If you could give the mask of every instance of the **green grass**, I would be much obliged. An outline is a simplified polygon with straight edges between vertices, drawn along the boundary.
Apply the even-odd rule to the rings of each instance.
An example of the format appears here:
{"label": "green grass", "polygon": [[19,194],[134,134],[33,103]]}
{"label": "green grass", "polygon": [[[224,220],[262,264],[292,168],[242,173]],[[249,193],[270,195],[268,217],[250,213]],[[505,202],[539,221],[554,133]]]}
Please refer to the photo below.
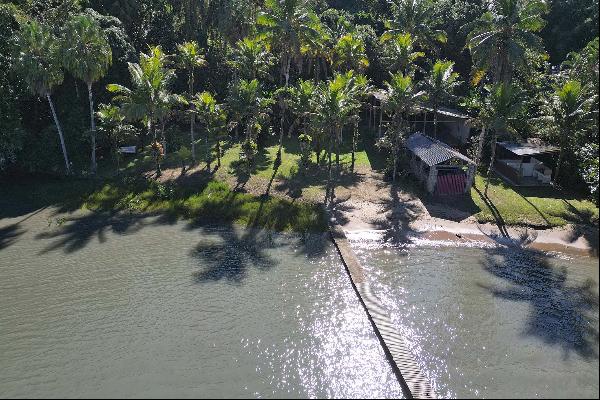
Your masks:
{"label": "green grass", "polygon": [[[492,178],[488,193],[488,197],[492,205],[507,225],[526,225],[538,227],[552,227],[563,226],[570,223],[587,225],[598,223],[598,207],[590,201],[585,199],[580,199],[575,196],[563,193],[550,187],[514,188],[498,178]],[[497,222],[491,209],[474,187],[470,193],[474,203],[481,210],[474,215],[479,222]],[[485,179],[478,175],[476,179],[476,186],[482,194],[485,186]]]}
{"label": "green grass", "polygon": [[179,185],[165,185],[149,179],[128,176],[119,179],[101,180],[67,178],[53,181],[33,182],[23,185],[10,185],[8,194],[0,200],[1,211],[0,217],[8,217],[20,215],[47,206],[53,206],[64,212],[76,210],[80,208],[97,211],[118,211],[164,213],[176,218],[185,218],[199,224],[226,223],[237,223],[247,227],[299,232],[324,231],[326,227],[322,208],[318,205],[284,200],[271,197],[258,197],[247,194],[234,192],[224,183],[211,180],[199,187]]}

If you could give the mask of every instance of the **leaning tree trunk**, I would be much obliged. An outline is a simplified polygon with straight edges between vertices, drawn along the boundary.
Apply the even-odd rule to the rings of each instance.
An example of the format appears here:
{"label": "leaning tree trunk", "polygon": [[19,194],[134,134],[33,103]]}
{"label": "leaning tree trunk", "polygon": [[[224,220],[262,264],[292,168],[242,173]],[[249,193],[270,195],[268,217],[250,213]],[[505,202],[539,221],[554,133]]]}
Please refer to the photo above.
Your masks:
{"label": "leaning tree trunk", "polygon": [[46,96],[49,103],[55,124],[56,125],[60,141],[64,159],[66,170],[67,175],[70,175],[71,173],[70,163],[68,157],[63,134],[53,103],[51,97],[49,93],[47,93]]}
{"label": "leaning tree trunk", "polygon": [[497,135],[495,131],[494,132],[492,138],[491,144],[492,146],[492,152],[486,178],[486,183],[485,187],[484,194],[487,197],[490,180],[491,174],[495,160],[496,152],[496,147]]}
{"label": "leaning tree trunk", "polygon": [[92,90],[92,83],[88,81],[87,85],[88,91],[88,95],[90,111],[90,124],[91,144],[92,148],[91,149],[91,173],[95,175],[97,170],[96,155],[96,127],[94,115],[93,97]]}

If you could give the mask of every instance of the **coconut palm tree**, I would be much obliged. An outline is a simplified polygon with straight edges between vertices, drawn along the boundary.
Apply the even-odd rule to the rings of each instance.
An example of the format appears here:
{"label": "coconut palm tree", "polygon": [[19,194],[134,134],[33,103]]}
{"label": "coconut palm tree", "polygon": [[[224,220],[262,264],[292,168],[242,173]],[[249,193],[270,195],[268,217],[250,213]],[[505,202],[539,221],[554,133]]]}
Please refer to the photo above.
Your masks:
{"label": "coconut palm tree", "polygon": [[98,111],[96,112],[99,122],[99,131],[101,136],[104,135],[107,139],[109,143],[117,164],[117,174],[119,171],[119,155],[118,150],[119,144],[125,135],[133,131],[133,126],[125,124],[125,118],[118,106],[105,104],[101,104]]}
{"label": "coconut palm tree", "polygon": [[393,19],[385,21],[385,25],[387,29],[382,36],[382,40],[386,41],[395,37],[406,33],[410,34],[415,44],[422,49],[434,49],[437,43],[445,43],[447,39],[446,33],[442,30],[434,29],[435,23],[433,19],[433,0],[391,0]]}
{"label": "coconut palm tree", "polygon": [[381,143],[382,146],[390,148],[392,153],[393,171],[392,179],[395,182],[397,171],[397,166],[401,148],[409,127],[408,116],[415,111],[417,107],[423,100],[425,96],[425,92],[417,89],[411,76],[399,72],[391,75],[390,80],[385,82],[386,90],[386,97],[383,105],[384,111],[390,115],[391,121],[386,133]]}
{"label": "coconut palm tree", "polygon": [[351,34],[347,34],[339,38],[334,48],[334,65],[338,71],[343,72],[350,71],[348,70],[362,71],[369,66],[369,61],[366,54],[364,41],[356,35]]}
{"label": "coconut palm tree", "polygon": [[415,70],[419,68],[415,62],[420,58],[425,56],[425,53],[419,51],[415,51],[412,36],[408,33],[395,35],[391,40],[382,40],[385,45],[384,50],[383,61],[387,68],[391,72],[401,72],[405,75],[409,75],[414,76]]}
{"label": "coconut palm tree", "polygon": [[[147,121],[148,134],[152,135],[155,151],[158,155],[158,140],[156,132],[156,125],[164,110],[164,105],[171,101],[172,96],[168,87],[175,77],[175,71],[166,67],[167,57],[159,46],[151,47],[148,54],[140,53],[140,63],[128,63],[132,88],[128,88],[122,85],[114,84],[107,85],[107,91],[117,94],[113,99],[121,104],[121,110],[129,121]],[[156,161],[157,175],[160,175],[160,158],[157,154]],[[142,135],[142,149],[144,143]]]}
{"label": "coconut palm tree", "polygon": [[270,78],[270,68],[274,62],[274,57],[270,51],[270,45],[265,41],[264,37],[258,36],[254,37],[247,37],[237,42],[232,52],[231,58],[228,63],[232,68],[237,78],[250,80],[257,79],[265,80],[264,79]]}
{"label": "coconut palm tree", "polygon": [[97,169],[96,156],[96,127],[93,101],[92,84],[104,76],[112,63],[112,51],[105,33],[100,26],[90,15],[76,15],[68,21],[65,28],[61,52],[63,62],[65,69],[78,79],[82,80],[87,85],[90,116],[91,158],[90,173],[95,174]]}
{"label": "coconut palm tree", "polygon": [[236,131],[240,125],[245,129],[245,138],[242,147],[243,152],[239,155],[244,155],[249,169],[253,157],[256,151],[256,139],[258,134],[266,125],[269,120],[269,110],[273,102],[272,98],[264,94],[262,87],[257,79],[250,81],[244,80],[240,80],[233,83],[230,88],[230,92],[226,100],[227,107],[230,114],[233,118],[232,123],[236,126]]}
{"label": "coconut palm tree", "polygon": [[444,60],[437,60],[433,66],[431,72],[424,82],[425,89],[429,98],[429,102],[433,108],[434,116],[434,137],[437,138],[438,118],[438,113],[440,105],[454,97],[453,93],[460,83],[458,79],[459,75],[458,73],[453,72],[453,62]]}
{"label": "coconut palm tree", "polygon": [[488,121],[492,136],[491,139],[491,148],[492,152],[488,169],[486,176],[486,183],[484,193],[487,198],[491,174],[495,160],[498,134],[511,133],[515,133],[514,125],[515,117],[523,107],[523,100],[521,92],[510,84],[499,83],[492,87],[489,94],[486,99],[485,109],[486,119]]}
{"label": "coconut palm tree", "polygon": [[476,21],[468,26],[471,30],[467,38],[467,44],[472,56],[474,64],[474,83],[479,82],[486,72],[491,71],[493,83],[510,83],[515,67],[522,67],[526,60],[526,54],[531,51],[539,53],[543,52],[543,40],[536,34],[546,25],[543,16],[547,11],[547,3],[543,0],[490,0],[487,11]]}
{"label": "coconut palm tree", "polygon": [[71,166],[69,161],[62,130],[51,96],[53,88],[61,84],[64,78],[59,59],[59,44],[49,28],[33,20],[32,20],[22,25],[18,40],[19,52],[15,65],[18,71],[23,77],[29,91],[35,95],[46,98],[49,104],[58,134],[63,155],[66,173],[71,174]]}
{"label": "coconut palm tree", "polygon": [[584,134],[587,124],[593,123],[594,114],[591,107],[593,102],[597,100],[598,94],[596,93],[589,95],[590,91],[584,89],[579,81],[569,80],[562,85],[556,88],[554,93],[547,98],[542,108],[542,115],[538,120],[541,122],[545,132],[548,137],[559,143],[560,147],[560,151],[554,174],[554,179],[558,180],[565,155],[568,150],[572,150],[574,143],[580,143],[576,138],[581,138]]}
{"label": "coconut palm tree", "polygon": [[195,123],[195,115],[193,111],[194,104],[192,100],[194,93],[194,71],[195,69],[206,65],[206,61],[199,48],[197,42],[191,41],[178,45],[178,56],[179,66],[187,71],[188,75],[188,87],[187,100],[189,101],[192,108],[190,114],[190,135],[192,160],[196,164],[195,137],[194,127]]}
{"label": "coconut palm tree", "polygon": [[306,121],[308,114],[312,111],[311,102],[316,92],[316,85],[311,80],[304,80],[300,79],[296,85],[289,88],[289,94],[285,99],[287,103],[287,108],[290,110],[294,117],[294,121],[290,126],[288,132],[288,137],[291,137],[291,135],[296,128],[301,129]]}
{"label": "coconut palm tree", "polygon": [[327,26],[319,22],[312,26],[315,32],[315,33],[308,38],[310,40],[305,40],[301,47],[301,54],[308,58],[308,73],[312,68],[315,82],[318,82],[321,78],[321,72],[323,72],[323,77],[326,78],[328,71],[328,66],[331,62],[333,58],[334,34]]}
{"label": "coconut palm tree", "polygon": [[224,130],[225,126],[225,115],[221,104],[217,104],[216,100],[212,94],[208,92],[203,92],[197,94],[193,100],[194,106],[194,111],[198,116],[206,131],[205,139],[204,137],[207,150],[207,167],[210,171],[211,161],[211,153],[209,145],[209,138],[213,136],[216,140],[217,165],[221,166],[221,147],[220,149],[221,134]]}
{"label": "coconut palm tree", "polygon": [[310,38],[317,35],[315,27],[318,23],[318,19],[314,14],[312,10],[311,2],[307,0],[265,0],[264,10],[258,14],[257,22],[264,30],[270,34],[275,47],[280,53],[280,73],[285,79],[285,86],[288,86],[289,82],[291,63],[293,59],[299,55],[303,43]]}

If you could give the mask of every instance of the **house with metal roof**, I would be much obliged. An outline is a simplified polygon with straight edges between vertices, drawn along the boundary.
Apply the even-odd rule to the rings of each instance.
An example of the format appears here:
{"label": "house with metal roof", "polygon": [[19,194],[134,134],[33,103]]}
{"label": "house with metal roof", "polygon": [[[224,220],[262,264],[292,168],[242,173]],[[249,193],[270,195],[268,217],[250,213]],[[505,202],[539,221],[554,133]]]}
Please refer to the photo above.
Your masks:
{"label": "house with metal roof", "polygon": [[410,164],[412,172],[423,185],[429,193],[439,195],[456,195],[468,192],[473,184],[475,172],[475,163],[469,158],[442,142],[418,132],[411,135],[405,142],[405,147],[410,159]]}
{"label": "house with metal roof", "polygon": [[552,170],[547,164],[551,162],[553,157],[561,150],[558,147],[546,145],[542,143],[526,142],[519,143],[511,142],[497,142],[496,159],[494,165],[494,171],[510,184],[517,186],[537,186],[550,185],[552,181]]}

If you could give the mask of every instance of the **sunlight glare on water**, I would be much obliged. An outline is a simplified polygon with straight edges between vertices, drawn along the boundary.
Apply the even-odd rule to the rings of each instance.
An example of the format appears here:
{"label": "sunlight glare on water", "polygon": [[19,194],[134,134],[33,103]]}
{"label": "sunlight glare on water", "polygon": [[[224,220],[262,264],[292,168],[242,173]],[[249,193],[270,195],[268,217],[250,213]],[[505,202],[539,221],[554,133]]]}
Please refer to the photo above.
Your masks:
{"label": "sunlight glare on water", "polygon": [[430,379],[439,397],[575,397],[598,398],[598,260],[592,258],[549,255],[537,251],[489,247],[430,246],[396,245],[384,242],[379,234],[362,234],[352,236],[352,244],[368,275],[372,288],[390,312],[396,328],[407,341],[422,370]]}
{"label": "sunlight glare on water", "polygon": [[[157,217],[147,217],[83,214],[57,225],[57,216],[43,212],[17,224],[20,234],[0,246],[0,395],[8,397],[402,397],[401,390],[333,247],[325,235],[309,235],[304,239],[290,235],[255,233],[234,227],[198,228],[183,222],[166,221]],[[13,226],[18,220],[2,220],[0,226]]]}

